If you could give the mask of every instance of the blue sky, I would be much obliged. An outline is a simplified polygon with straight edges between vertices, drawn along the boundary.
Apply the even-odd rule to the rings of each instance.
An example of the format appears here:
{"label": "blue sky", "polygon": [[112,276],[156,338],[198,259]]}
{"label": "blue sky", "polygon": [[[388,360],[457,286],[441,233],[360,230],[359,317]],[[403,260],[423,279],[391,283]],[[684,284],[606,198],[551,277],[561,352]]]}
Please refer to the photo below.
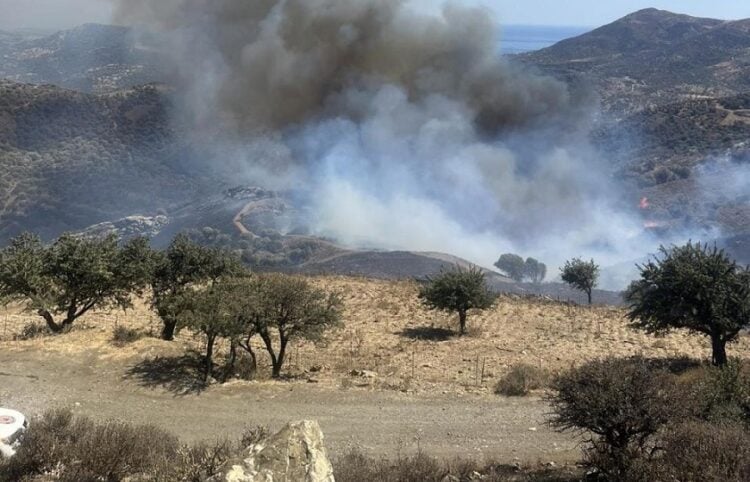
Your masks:
{"label": "blue sky", "polygon": [[[485,6],[494,12],[501,24],[599,26],[642,8],[654,7],[692,15],[727,19],[750,18],[750,0],[520,0],[453,0],[459,3]],[[65,28],[87,22],[107,23],[111,14],[108,0],[0,0],[0,29],[27,28],[42,28],[46,29]],[[411,0],[429,8],[434,8],[443,2],[436,0]]]}

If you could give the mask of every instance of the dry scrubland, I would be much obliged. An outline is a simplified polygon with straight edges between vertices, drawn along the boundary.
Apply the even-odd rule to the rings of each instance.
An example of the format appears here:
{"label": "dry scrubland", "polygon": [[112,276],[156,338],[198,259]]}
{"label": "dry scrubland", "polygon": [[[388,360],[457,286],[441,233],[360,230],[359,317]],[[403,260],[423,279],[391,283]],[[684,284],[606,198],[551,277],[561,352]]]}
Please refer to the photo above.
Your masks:
{"label": "dry scrubland", "polygon": [[[345,300],[344,327],[331,333],[326,342],[317,345],[302,343],[293,345],[284,371],[293,380],[338,389],[374,389],[422,392],[491,392],[497,381],[515,364],[524,363],[555,371],[595,358],[641,354],[648,357],[687,357],[703,360],[710,355],[708,339],[682,332],[659,338],[629,329],[622,308],[596,306],[591,308],[565,305],[554,301],[503,296],[492,310],[469,315],[469,336],[460,339],[454,332],[457,322],[454,317],[424,309],[417,298],[418,285],[410,282],[391,282],[341,277],[320,277],[311,279],[315,285],[340,292]],[[14,340],[29,323],[39,323],[39,318],[8,308],[0,314],[0,344],[3,350],[27,352],[36,349],[63,354],[95,353],[100,360],[129,365],[145,360],[178,358],[191,349],[202,349],[201,340],[183,331],[174,344],[146,336],[124,346],[117,346],[111,341],[115,327],[120,326],[136,329],[143,334],[157,334],[161,323],[144,302],[138,302],[133,310],[126,312],[93,313],[82,318],[73,332],[62,336]],[[267,379],[270,373],[265,353],[256,340],[260,363],[259,379]],[[750,341],[741,336],[740,342],[729,347],[730,356],[743,356]]]}

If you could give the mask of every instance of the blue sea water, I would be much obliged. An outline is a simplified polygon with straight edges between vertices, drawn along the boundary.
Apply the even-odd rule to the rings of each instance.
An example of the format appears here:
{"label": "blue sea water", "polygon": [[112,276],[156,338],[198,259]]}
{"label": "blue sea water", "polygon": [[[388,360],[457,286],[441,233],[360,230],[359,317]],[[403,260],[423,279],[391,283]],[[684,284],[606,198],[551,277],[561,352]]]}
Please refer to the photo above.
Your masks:
{"label": "blue sea water", "polygon": [[507,55],[523,53],[548,47],[562,40],[578,36],[591,30],[591,28],[583,27],[547,26],[508,25],[501,27],[500,33],[500,52]]}

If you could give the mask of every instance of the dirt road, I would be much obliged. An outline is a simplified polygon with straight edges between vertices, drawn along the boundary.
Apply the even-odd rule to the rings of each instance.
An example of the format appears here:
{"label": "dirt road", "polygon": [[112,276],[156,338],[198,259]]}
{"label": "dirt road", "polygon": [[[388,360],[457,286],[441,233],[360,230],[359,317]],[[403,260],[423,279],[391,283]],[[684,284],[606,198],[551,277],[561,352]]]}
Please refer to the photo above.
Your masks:
{"label": "dirt road", "polygon": [[302,382],[286,383],[263,382],[216,386],[204,392],[179,395],[162,387],[144,385],[142,381],[127,376],[131,362],[107,359],[95,350],[77,354],[50,353],[30,349],[0,351],[0,405],[16,408],[33,415],[51,406],[70,406],[75,412],[99,418],[116,418],[137,423],[152,423],[174,432],[186,440],[210,439],[239,436],[244,426],[262,424],[275,428],[290,420],[308,418],[320,420],[329,448],[334,456],[357,446],[372,454],[393,457],[419,449],[436,456],[466,456],[503,462],[574,461],[579,454],[572,439],[554,433],[544,426],[545,403],[538,399],[511,399],[485,395],[436,394],[418,395],[395,392],[324,387]]}

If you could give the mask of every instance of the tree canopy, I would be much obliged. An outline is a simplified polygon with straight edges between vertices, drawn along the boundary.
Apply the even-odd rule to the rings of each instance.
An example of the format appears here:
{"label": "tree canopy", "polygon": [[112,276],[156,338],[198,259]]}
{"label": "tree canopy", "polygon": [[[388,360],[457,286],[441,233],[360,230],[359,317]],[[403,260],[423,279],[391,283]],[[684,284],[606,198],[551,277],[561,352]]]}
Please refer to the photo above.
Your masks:
{"label": "tree canopy", "polygon": [[37,312],[45,321],[51,331],[58,333],[72,325],[76,319],[95,308],[130,308],[132,294],[142,295],[150,279],[153,263],[152,252],[145,238],[136,238],[120,246],[115,235],[102,238],[85,238],[66,234],[50,245],[45,245],[37,235],[23,234],[12,240],[9,246],[0,251],[0,297],[6,301],[17,301],[25,303],[27,309]]}
{"label": "tree canopy", "polygon": [[511,253],[502,254],[495,264],[496,267],[512,279],[518,282],[522,282],[525,275],[525,263],[522,257]]}
{"label": "tree canopy", "polygon": [[163,322],[162,335],[163,340],[172,340],[179,320],[177,316],[181,311],[181,307],[175,305],[191,286],[215,281],[223,277],[236,276],[245,273],[240,261],[228,251],[200,246],[192,241],[185,234],[179,234],[173,240],[166,251],[155,253],[155,267],[152,282],[153,297],[152,304]]}
{"label": "tree canopy", "polygon": [[593,259],[589,261],[584,261],[579,258],[575,258],[567,261],[561,269],[562,280],[574,288],[584,292],[587,296],[589,305],[592,304],[592,291],[597,285],[600,272],[599,266],[595,263]]}
{"label": "tree canopy", "polygon": [[420,290],[419,297],[427,308],[459,314],[460,333],[462,337],[466,332],[466,321],[468,311],[472,309],[487,309],[492,306],[496,298],[487,285],[484,272],[479,267],[471,267],[465,270],[457,265],[454,269],[444,272],[437,276],[428,280],[426,284]]}
{"label": "tree canopy", "polygon": [[669,249],[662,247],[660,251],[662,258],[655,258],[640,267],[640,279],[632,283],[625,293],[625,298],[630,306],[629,316],[634,326],[652,333],[665,333],[672,329],[682,328],[698,332],[710,337],[712,344],[712,357],[714,365],[723,366],[727,363],[726,344],[736,339],[742,329],[750,325],[750,273],[747,268],[740,267],[721,250],[698,244],[689,243],[684,246]]}

